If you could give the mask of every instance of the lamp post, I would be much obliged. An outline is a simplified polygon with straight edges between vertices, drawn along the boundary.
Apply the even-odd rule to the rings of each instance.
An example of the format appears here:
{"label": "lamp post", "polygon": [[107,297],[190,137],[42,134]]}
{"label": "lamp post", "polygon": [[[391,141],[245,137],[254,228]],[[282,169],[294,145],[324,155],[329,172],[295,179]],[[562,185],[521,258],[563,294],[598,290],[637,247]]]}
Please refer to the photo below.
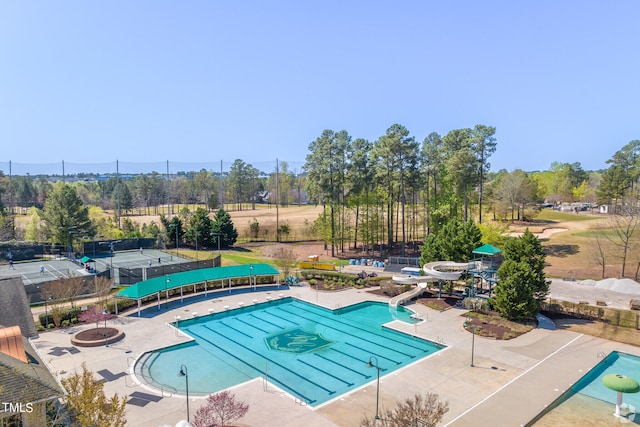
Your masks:
{"label": "lamp post", "polygon": [[173,223],[169,225],[170,228],[174,228],[176,241],[176,257],[179,257],[178,241],[179,237],[179,227],[177,223]]}
{"label": "lamp post", "polygon": [[66,233],[69,243],[69,259],[71,258],[73,247],[72,234],[73,230],[77,229],[77,226],[58,226],[57,228],[60,230],[64,230]]}
{"label": "lamp post", "polygon": [[474,367],[474,350],[475,332],[476,327],[475,323],[472,322],[471,324],[472,336],[472,345],[471,358],[471,362],[470,366],[473,367]]}
{"label": "lamp post", "polygon": [[107,331],[106,329],[108,314],[106,307],[103,309],[104,323],[104,329],[105,347],[109,346],[108,345]]}
{"label": "lamp post", "polygon": [[195,238],[196,260],[196,266],[198,263],[198,237],[200,233],[198,230],[195,230],[194,232]]}
{"label": "lamp post", "polygon": [[218,232],[213,232],[209,234],[213,236],[217,236],[218,250],[218,256],[220,256],[220,238],[222,233]]}
{"label": "lamp post", "polygon": [[250,268],[250,273],[249,277],[250,281],[250,287],[252,284],[255,292],[255,284],[253,282],[253,266],[251,263]]}
{"label": "lamp post", "polygon": [[45,324],[46,322],[45,329],[48,330],[49,328],[48,309],[47,305],[47,301],[49,300],[53,300],[53,296],[52,295],[48,295],[47,297],[46,292],[44,296],[45,312]]}
{"label": "lamp post", "polygon": [[166,275],[165,284],[166,305],[167,309],[169,308],[168,289],[170,281],[171,281],[169,275]]}
{"label": "lamp post", "polygon": [[187,422],[190,422],[189,413],[189,399],[188,378],[188,373],[187,368],[185,365],[181,365],[179,373],[180,376],[184,376],[185,378],[186,392],[187,412]]}
{"label": "lamp post", "polygon": [[[381,369],[378,363],[378,359],[374,356],[370,356],[367,366],[368,368],[375,367],[377,370],[377,378],[376,399],[376,412],[375,419],[378,420],[380,419],[379,414],[379,385],[380,373]],[[371,362],[375,360],[375,364]]]}

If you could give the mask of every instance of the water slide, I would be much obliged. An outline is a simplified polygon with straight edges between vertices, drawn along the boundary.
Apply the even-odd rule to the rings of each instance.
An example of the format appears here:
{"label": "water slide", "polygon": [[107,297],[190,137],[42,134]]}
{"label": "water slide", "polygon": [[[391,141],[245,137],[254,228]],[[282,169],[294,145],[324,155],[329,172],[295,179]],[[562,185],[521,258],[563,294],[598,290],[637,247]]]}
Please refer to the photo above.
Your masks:
{"label": "water slide", "polygon": [[394,297],[389,301],[389,306],[396,308],[400,305],[402,305],[406,302],[422,294],[426,290],[427,286],[427,281],[431,281],[428,278],[426,281],[424,277],[422,283],[418,283],[418,285],[410,290]]}
{"label": "water slide", "polygon": [[436,261],[424,265],[422,269],[424,276],[408,275],[397,275],[392,277],[393,282],[401,284],[417,284],[418,286],[391,299],[389,305],[394,308],[420,295],[426,290],[427,282],[434,282],[439,280],[452,281],[458,280],[463,273],[469,270],[477,267],[477,262],[456,263],[451,261]]}
{"label": "water slide", "polygon": [[453,281],[458,280],[462,273],[477,268],[478,262],[474,261],[462,263],[458,263],[450,261],[438,261],[434,262],[431,262],[424,265],[422,270],[427,277],[431,277],[440,280]]}

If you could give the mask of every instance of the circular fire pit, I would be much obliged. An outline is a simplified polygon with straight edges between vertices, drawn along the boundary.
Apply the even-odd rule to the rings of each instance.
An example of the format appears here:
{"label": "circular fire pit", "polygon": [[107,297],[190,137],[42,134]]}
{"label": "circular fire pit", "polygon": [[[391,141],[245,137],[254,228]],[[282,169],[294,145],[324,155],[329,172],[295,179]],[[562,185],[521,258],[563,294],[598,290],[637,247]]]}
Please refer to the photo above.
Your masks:
{"label": "circular fire pit", "polygon": [[92,328],[76,333],[71,339],[71,343],[76,346],[83,347],[92,347],[111,344],[124,338],[124,333],[118,329],[113,327],[103,327],[101,328]]}

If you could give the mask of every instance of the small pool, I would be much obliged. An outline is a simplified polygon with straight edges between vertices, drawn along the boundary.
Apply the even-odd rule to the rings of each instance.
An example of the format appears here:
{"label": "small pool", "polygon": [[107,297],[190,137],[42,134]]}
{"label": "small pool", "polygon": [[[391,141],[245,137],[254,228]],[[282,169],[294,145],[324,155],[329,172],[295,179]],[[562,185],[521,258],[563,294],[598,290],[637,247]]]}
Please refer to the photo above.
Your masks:
{"label": "small pool", "polygon": [[[614,373],[626,375],[640,381],[640,357],[624,353],[613,351],[572,386],[569,390],[564,393],[543,412],[526,426],[542,426],[563,424],[564,425],[580,425],[584,426],[599,425],[603,422],[615,424],[612,414],[614,411],[617,398],[617,393],[602,384],[602,378],[606,375]],[[636,423],[640,423],[640,415],[635,417],[635,413],[640,411],[640,393],[623,395],[623,403],[631,418],[637,418]]]}
{"label": "small pool", "polygon": [[178,328],[194,338],[193,342],[167,348],[145,354],[136,362],[135,373],[139,379],[156,388],[185,393],[185,378],[178,376],[181,364],[188,368],[190,394],[210,394],[256,378],[264,378],[311,406],[317,406],[376,379],[376,369],[366,367],[371,356],[376,357],[383,376],[433,354],[444,347],[435,343],[389,329],[383,325],[393,320],[413,323],[412,312],[402,307],[390,308],[388,304],[376,302],[365,302],[342,308],[331,310],[291,298],[285,298],[179,322]]}

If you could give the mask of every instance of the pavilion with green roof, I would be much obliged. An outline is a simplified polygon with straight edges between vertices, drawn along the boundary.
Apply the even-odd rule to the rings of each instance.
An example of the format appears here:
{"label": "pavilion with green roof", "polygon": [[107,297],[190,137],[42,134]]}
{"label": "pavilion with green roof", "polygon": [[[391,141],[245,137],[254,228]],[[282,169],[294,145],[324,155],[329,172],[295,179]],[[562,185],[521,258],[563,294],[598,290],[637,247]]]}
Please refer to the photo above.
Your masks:
{"label": "pavilion with green roof", "polygon": [[279,284],[279,271],[273,266],[266,264],[249,264],[242,265],[208,268],[176,273],[141,281],[119,291],[116,295],[116,314],[118,314],[117,302],[120,298],[137,300],[138,317],[140,316],[141,300],[157,294],[158,309],[160,309],[161,292],[165,293],[167,300],[169,290],[180,289],[181,302],[183,299],[183,288],[193,286],[194,294],[196,290],[196,285],[204,283],[205,298],[208,291],[207,286],[208,282],[221,282],[223,289],[227,281],[230,291],[233,279],[249,279],[250,286],[256,287],[257,277],[273,276],[275,282]]}

